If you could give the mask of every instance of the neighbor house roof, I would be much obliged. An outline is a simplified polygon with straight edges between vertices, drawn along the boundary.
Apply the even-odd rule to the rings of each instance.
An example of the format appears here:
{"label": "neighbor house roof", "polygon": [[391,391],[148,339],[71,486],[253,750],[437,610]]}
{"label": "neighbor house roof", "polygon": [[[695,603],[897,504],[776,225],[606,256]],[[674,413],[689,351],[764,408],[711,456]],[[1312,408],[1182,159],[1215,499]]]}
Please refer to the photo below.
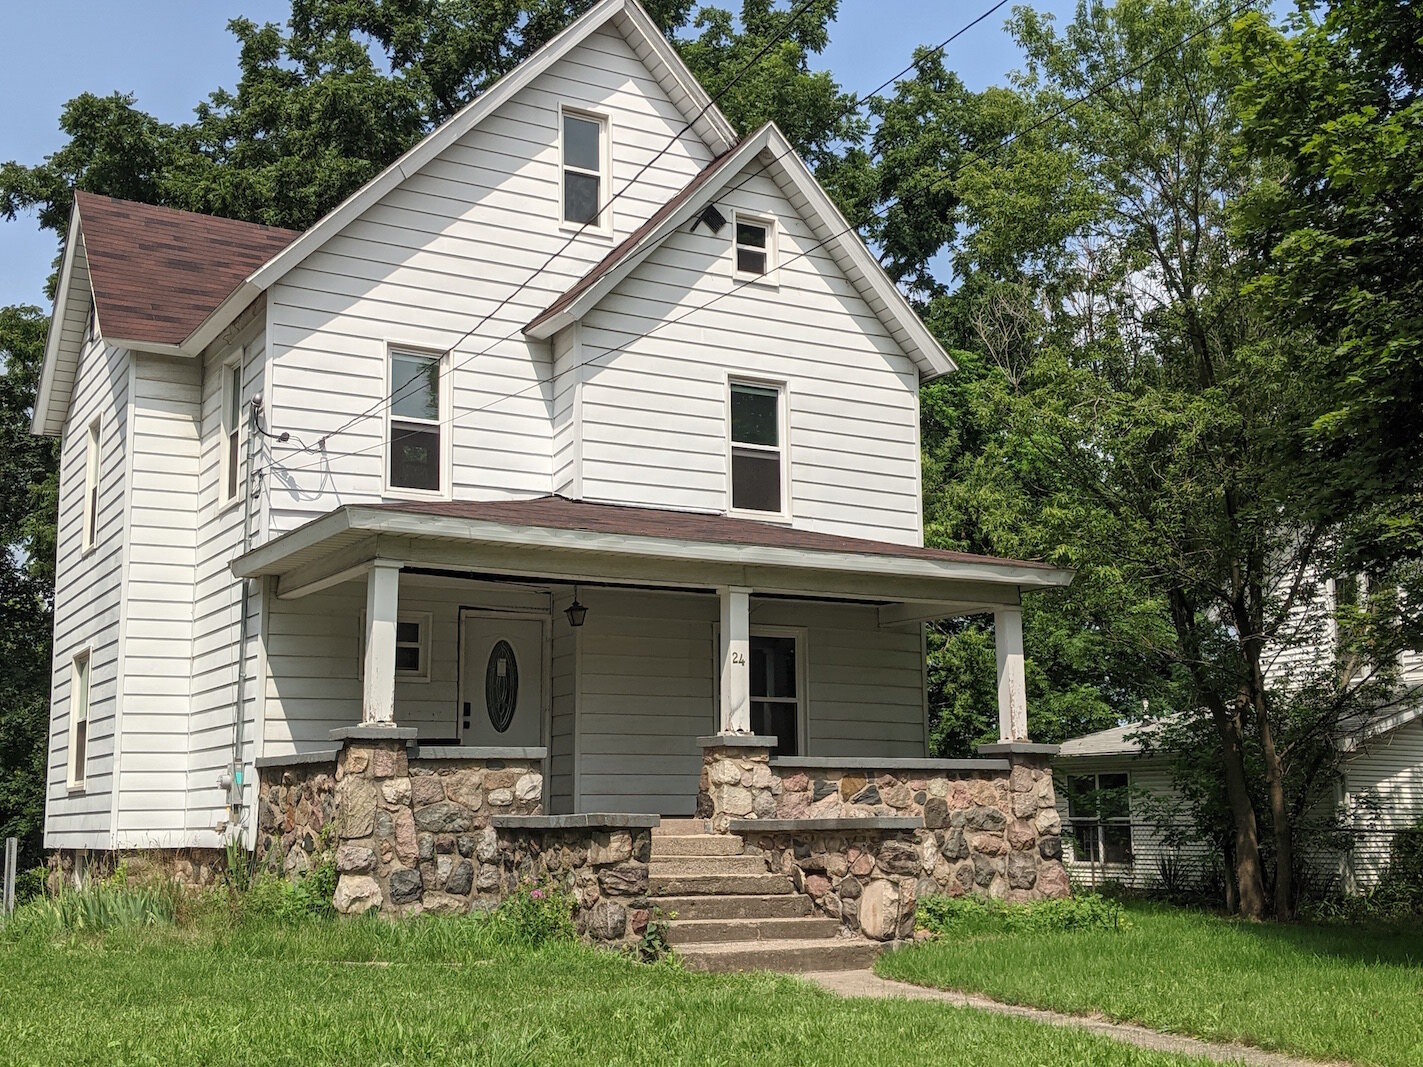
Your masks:
{"label": "neighbor house roof", "polygon": [[1141,741],[1135,736],[1143,731],[1144,723],[1138,721],[1069,739],[1061,744],[1058,758],[1137,755],[1141,753],[1143,747]]}
{"label": "neighbor house roof", "polygon": [[763,171],[785,187],[791,201],[804,205],[802,214],[820,246],[824,247],[862,298],[915,363],[924,380],[955,370],[952,360],[806,166],[782,132],[770,122],[713,161],[640,227],[555,301],[525,326],[525,334],[543,340],[581,318],[609,293],[676,229],[692,220],[752,162],[760,162]]}
{"label": "neighbor house roof", "polygon": [[[670,565],[693,563],[726,568],[775,568],[779,573],[816,571],[867,578],[878,576],[924,583],[922,600],[934,600],[938,582],[976,583],[1025,589],[1065,586],[1073,572],[1046,564],[850,537],[721,515],[576,501],[555,495],[522,500],[480,501],[421,501],[345,506],[248,552],[233,563],[233,572],[242,577],[287,574],[300,567],[341,567],[341,561],[361,556],[361,547],[385,537],[397,556],[417,541],[515,548],[514,564],[527,576],[538,576],[557,553],[638,559],[631,572],[656,582],[657,559]],[[477,551],[470,563],[479,564]]]}
{"label": "neighbor house roof", "polygon": [[80,218],[91,284],[102,334],[120,344],[146,343],[176,346],[252,272],[300,235],[296,231],[127,201],[76,190],[74,207]]}

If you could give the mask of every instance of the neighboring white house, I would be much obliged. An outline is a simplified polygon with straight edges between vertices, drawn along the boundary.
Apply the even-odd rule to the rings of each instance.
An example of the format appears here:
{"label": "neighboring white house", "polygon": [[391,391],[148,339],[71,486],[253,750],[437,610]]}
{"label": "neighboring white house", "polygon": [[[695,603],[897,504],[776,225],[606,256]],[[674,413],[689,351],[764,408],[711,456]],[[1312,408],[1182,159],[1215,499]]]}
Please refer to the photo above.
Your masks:
{"label": "neighboring white house", "polygon": [[76,194],[32,428],[62,438],[53,687],[45,845],[66,850],[217,845],[237,826],[251,839],[256,760],[329,749],[331,730],[363,723],[409,729],[427,750],[500,744],[543,752],[546,811],[691,814],[701,767],[700,734],[774,733],[784,754],[872,757],[927,755],[924,621],[958,613],[995,613],[1004,739],[1025,738],[1020,593],[1071,580],[1054,567],[922,548],[918,389],[953,365],[774,126],[739,138],[635,0],[604,0],[304,234]]}

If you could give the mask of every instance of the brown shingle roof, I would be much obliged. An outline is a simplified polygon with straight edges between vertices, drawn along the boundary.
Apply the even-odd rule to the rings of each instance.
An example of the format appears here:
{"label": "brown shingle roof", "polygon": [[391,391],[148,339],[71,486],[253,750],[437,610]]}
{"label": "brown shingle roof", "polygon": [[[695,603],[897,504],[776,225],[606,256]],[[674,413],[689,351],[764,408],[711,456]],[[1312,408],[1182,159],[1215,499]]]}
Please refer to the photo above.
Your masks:
{"label": "brown shingle roof", "polygon": [[75,195],[100,326],[106,335],[120,340],[179,345],[250,273],[299,236],[294,231],[110,198],[78,190]]}
{"label": "brown shingle roof", "polygon": [[704,185],[722,170],[745,140],[713,159],[677,193],[662,205],[640,226],[621,242],[573,285],[525,326],[524,331],[528,331],[567,308],[574,300],[606,274],[637,247],[644,238],[658,227],[669,216],[675,212]]}
{"label": "brown shingle roof", "polygon": [[577,501],[554,495],[514,501],[419,501],[363,505],[384,510],[523,526],[576,530],[617,535],[758,546],[929,560],[941,562],[996,564],[1055,570],[1052,565],[809,531],[761,521],[710,514]]}

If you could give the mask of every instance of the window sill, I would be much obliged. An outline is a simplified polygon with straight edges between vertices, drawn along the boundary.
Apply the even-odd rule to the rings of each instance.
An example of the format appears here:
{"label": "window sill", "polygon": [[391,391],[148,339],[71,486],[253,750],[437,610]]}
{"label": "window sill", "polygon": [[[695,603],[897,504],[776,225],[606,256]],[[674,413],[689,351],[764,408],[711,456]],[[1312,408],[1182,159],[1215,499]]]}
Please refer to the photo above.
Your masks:
{"label": "window sill", "polygon": [[615,235],[614,229],[611,225],[603,226],[584,226],[576,223],[560,222],[558,228],[559,232],[571,236],[583,236],[592,237],[611,242]]}
{"label": "window sill", "polygon": [[221,516],[233,511],[242,500],[240,494],[224,501],[220,501],[217,506],[216,515]]}
{"label": "window sill", "polygon": [[725,513],[729,518],[743,519],[761,522],[774,525],[790,526],[793,521],[793,516],[786,513],[774,513],[749,510],[728,509]]}
{"label": "window sill", "polygon": [[392,487],[386,486],[383,491],[382,499],[409,500],[452,500],[451,494],[442,490],[423,490],[411,488]]}
{"label": "window sill", "polygon": [[86,793],[86,787],[84,783],[78,784],[67,784],[66,789],[66,795],[70,797]]}
{"label": "window sill", "polygon": [[749,274],[738,272],[733,272],[733,282],[739,285],[753,285],[768,289],[778,289],[780,284],[773,271],[766,274]]}

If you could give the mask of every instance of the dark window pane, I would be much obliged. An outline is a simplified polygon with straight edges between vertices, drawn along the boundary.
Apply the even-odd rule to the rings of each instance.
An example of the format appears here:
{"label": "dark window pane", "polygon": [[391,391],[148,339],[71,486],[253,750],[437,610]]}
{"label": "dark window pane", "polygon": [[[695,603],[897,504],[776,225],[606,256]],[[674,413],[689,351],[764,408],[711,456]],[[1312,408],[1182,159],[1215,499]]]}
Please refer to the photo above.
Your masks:
{"label": "dark window pane", "polygon": [[420,668],[419,646],[398,646],[395,651],[395,662],[397,671],[419,672]]}
{"label": "dark window pane", "polygon": [[394,418],[439,419],[439,362],[436,358],[399,353],[392,355],[391,368],[391,413]]}
{"label": "dark window pane", "polygon": [[737,271],[746,274],[762,275],[766,273],[767,261],[766,253],[737,248]]}
{"label": "dark window pane", "polygon": [[774,447],[779,445],[779,389],[735,384],[731,388],[731,438],[734,443],[765,445]]}
{"label": "dark window pane", "polygon": [[564,219],[568,222],[580,224],[596,224],[599,206],[599,179],[594,176],[565,170],[564,201]]}
{"label": "dark window pane", "polygon": [[1096,795],[1096,778],[1090,776],[1069,776],[1066,781],[1066,791],[1068,799],[1069,818],[1094,818],[1097,812]]}
{"label": "dark window pane", "polygon": [[239,475],[239,434],[235,431],[229,435],[228,442],[227,471],[227,480],[226,495],[229,500],[237,495]]}
{"label": "dark window pane", "polygon": [[733,509],[779,513],[782,509],[780,454],[734,450],[732,458],[732,505]]}
{"label": "dark window pane", "polygon": [[794,704],[753,701],[751,709],[752,731],[757,734],[776,736],[777,742],[771,753],[772,757],[799,754],[798,739],[798,706]]}
{"label": "dark window pane", "polygon": [[767,228],[763,225],[751,223],[737,222],[737,228],[736,241],[739,246],[747,246],[762,249],[766,247]]}
{"label": "dark window pane", "polygon": [[401,643],[412,644],[418,643],[420,639],[420,623],[412,621],[402,621],[397,623],[396,641]]}
{"label": "dark window pane", "polygon": [[87,750],[87,721],[80,721],[76,726],[74,732],[74,744],[75,748],[73,756],[74,764],[74,780],[82,782],[85,778]]}
{"label": "dark window pane", "polygon": [[1082,862],[1100,862],[1097,852],[1097,823],[1072,823],[1070,830],[1072,837],[1074,859]]}
{"label": "dark window pane", "polygon": [[750,674],[751,696],[756,697],[796,697],[796,642],[794,637],[752,636],[750,640],[751,667]]}
{"label": "dark window pane", "polygon": [[1098,776],[1098,809],[1100,816],[1105,819],[1121,818],[1125,819],[1130,817],[1130,805],[1127,774],[1103,774]]}
{"label": "dark window pane", "polygon": [[1102,823],[1101,828],[1103,862],[1113,864],[1128,864],[1132,863],[1131,829],[1128,823]]}
{"label": "dark window pane", "polygon": [[228,387],[228,406],[229,431],[236,430],[240,424],[241,404],[241,364],[229,368]]}
{"label": "dark window pane", "polygon": [[433,490],[438,491],[440,487],[440,433],[438,428],[419,425],[392,423],[391,432],[390,484],[394,487]]}
{"label": "dark window pane", "polygon": [[601,170],[601,155],[599,143],[601,123],[569,115],[564,115],[564,160],[566,165],[597,172]]}

